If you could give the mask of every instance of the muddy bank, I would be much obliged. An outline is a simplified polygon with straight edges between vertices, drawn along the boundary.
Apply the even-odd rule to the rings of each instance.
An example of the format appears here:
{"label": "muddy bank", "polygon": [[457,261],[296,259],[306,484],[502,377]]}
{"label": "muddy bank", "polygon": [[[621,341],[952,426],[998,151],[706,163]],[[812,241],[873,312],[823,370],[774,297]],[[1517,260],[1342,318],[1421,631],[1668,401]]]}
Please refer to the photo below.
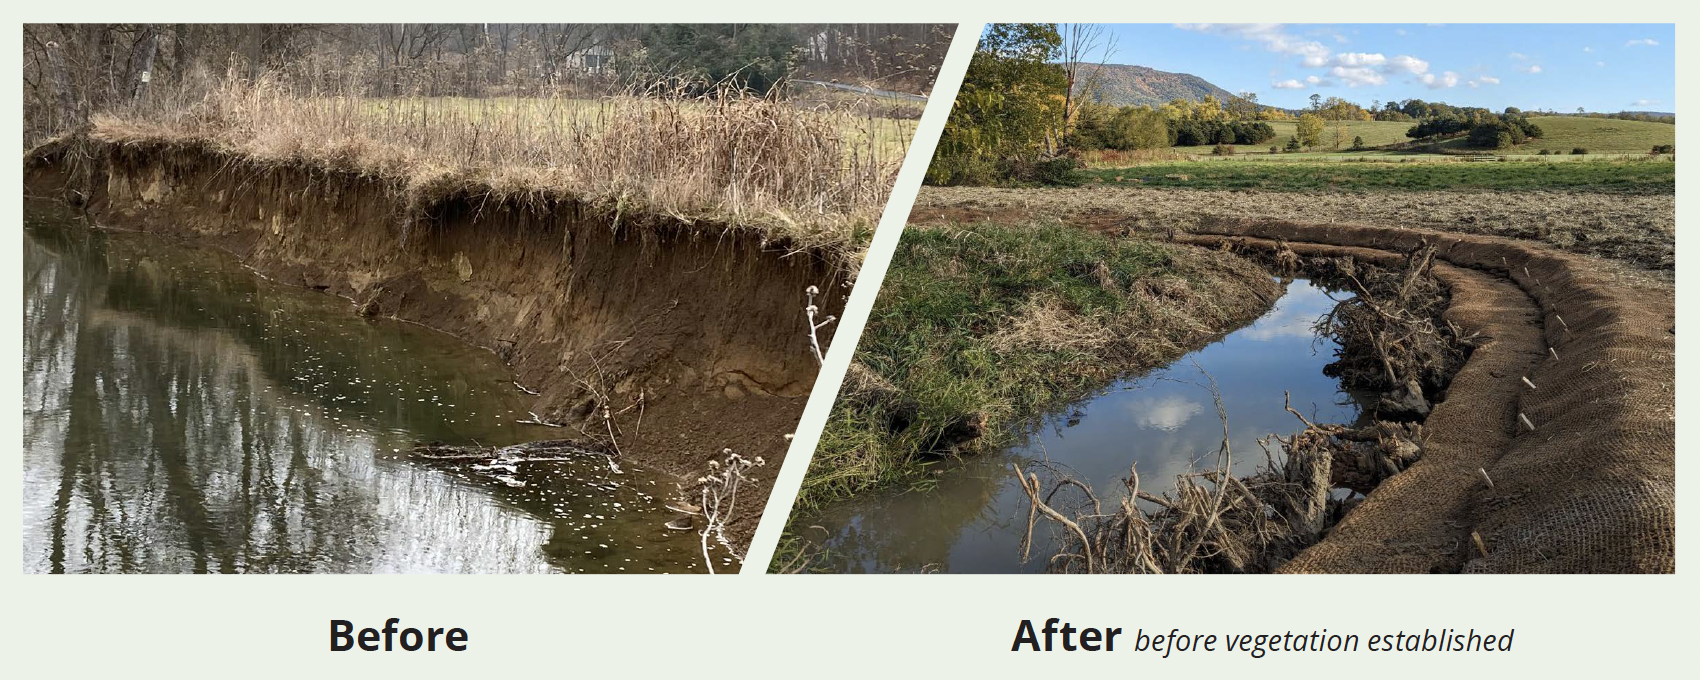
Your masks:
{"label": "muddy bank", "polygon": [[[613,414],[613,445],[637,463],[693,480],[725,449],[768,460],[755,494],[764,499],[817,372],[804,322],[804,288],[818,285],[824,314],[839,314],[849,284],[847,266],[823,253],[794,252],[755,233],[655,216],[606,214],[562,196],[545,195],[498,201],[465,190],[436,197],[404,196],[382,180],[341,170],[285,164],[259,164],[204,148],[96,143],[75,154],[69,145],[47,147],[25,159],[25,194],[67,199],[102,227],[147,231],[184,243],[226,250],[263,276],[348,298],[354,313],[403,319],[437,329],[497,353],[532,397],[531,411],[561,428],[537,426],[535,439],[554,439],[573,432],[608,440],[603,411]],[[736,524],[743,541],[754,528],[754,513]],[[830,343],[833,326],[827,326],[821,342]]]}

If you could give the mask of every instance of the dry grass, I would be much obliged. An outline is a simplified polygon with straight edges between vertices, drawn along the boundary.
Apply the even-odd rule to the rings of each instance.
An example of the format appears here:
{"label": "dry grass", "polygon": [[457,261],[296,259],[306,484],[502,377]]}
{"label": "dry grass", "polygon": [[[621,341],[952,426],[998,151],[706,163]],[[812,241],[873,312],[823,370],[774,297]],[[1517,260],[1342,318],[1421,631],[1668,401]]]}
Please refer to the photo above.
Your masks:
{"label": "dry grass", "polygon": [[847,254],[859,252],[882,210],[903,154],[892,153],[875,120],[829,110],[807,110],[721,86],[696,97],[677,91],[615,96],[592,101],[569,98],[515,100],[371,99],[358,96],[294,92],[279,80],[229,78],[193,94],[150,94],[148,105],[96,114],[90,135],[100,142],[203,147],[254,163],[303,164],[391,180],[413,207],[458,194],[521,202],[573,199],[621,215],[641,213],[755,229],[799,247],[828,247]]}
{"label": "dry grass", "polygon": [[1187,160],[1188,155],[1173,148],[1166,148],[1121,150],[1113,149],[1100,149],[1090,150],[1082,153],[1081,160],[1087,168],[1117,168],[1146,163]]}
{"label": "dry grass", "polygon": [[1362,193],[1139,189],[1103,187],[1024,189],[952,188],[924,187],[915,205],[917,217],[981,212],[1011,217],[1021,214],[1059,216],[1085,223],[1139,231],[1185,229],[1209,220],[1254,218],[1409,227],[1491,235],[1536,241],[1573,252],[1614,260],[1625,279],[1667,287],[1675,271],[1675,195],[1607,194],[1578,191],[1502,192],[1431,191]]}
{"label": "dry grass", "polygon": [[1002,354],[1025,350],[1094,354],[1102,352],[1117,339],[1111,328],[1111,321],[1100,314],[1083,314],[1071,309],[1068,303],[1054,294],[1042,293],[1031,296],[1018,312],[1009,318],[1006,324],[987,339],[988,346]]}

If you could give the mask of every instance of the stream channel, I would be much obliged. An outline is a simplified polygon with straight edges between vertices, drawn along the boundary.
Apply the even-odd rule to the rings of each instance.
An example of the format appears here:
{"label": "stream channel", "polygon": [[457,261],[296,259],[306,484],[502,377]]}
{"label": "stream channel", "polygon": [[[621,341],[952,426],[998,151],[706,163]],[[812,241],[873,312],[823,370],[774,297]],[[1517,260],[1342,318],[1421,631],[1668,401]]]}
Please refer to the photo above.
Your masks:
{"label": "stream channel", "polygon": [[410,460],[405,454],[415,442],[497,445],[564,437],[566,431],[523,424],[528,401],[495,355],[429,329],[397,321],[360,318],[346,299],[266,282],[222,252],[172,245],[154,236],[91,230],[56,203],[26,202],[24,235],[22,530],[24,572],[702,572],[696,534],[662,527],[674,515],[662,507],[676,480],[625,462],[614,473],[605,457],[522,464],[508,480],[459,465]]}
{"label": "stream channel", "polygon": [[1120,502],[1131,464],[1137,463],[1142,490],[1159,494],[1173,488],[1176,475],[1212,467],[1224,433],[1208,383],[1213,377],[1227,414],[1236,476],[1251,474],[1266,461],[1256,439],[1272,433],[1287,435],[1303,428],[1284,407],[1283,391],[1291,391],[1293,407],[1314,422],[1355,423],[1364,409],[1322,368],[1334,360],[1336,344],[1315,334],[1312,326],[1343,297],[1305,279],[1288,281],[1284,295],[1261,318],[1160,369],[1124,378],[1068,407],[1036,419],[1021,442],[1005,450],[970,456],[940,471],[935,489],[880,492],[841,503],[793,524],[803,536],[825,547],[823,570],[834,573],[942,572],[975,573],[1042,572],[1057,546],[1052,523],[1041,523],[1033,541],[1032,558],[1023,564],[1018,551],[1030,504],[1010,468],[1012,462],[1027,470],[1046,464],[1089,484],[1108,508]]}

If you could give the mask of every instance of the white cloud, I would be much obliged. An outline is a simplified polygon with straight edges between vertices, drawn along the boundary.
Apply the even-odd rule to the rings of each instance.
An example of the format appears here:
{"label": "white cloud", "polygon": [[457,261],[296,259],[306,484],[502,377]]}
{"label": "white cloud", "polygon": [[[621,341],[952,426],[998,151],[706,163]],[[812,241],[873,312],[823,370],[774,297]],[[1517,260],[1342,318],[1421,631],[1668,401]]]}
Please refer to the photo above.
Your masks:
{"label": "white cloud", "polygon": [[1594,51],[1592,47],[1583,47],[1581,52],[1587,53],[1591,53]]}
{"label": "white cloud", "polygon": [[1429,62],[1407,55],[1400,55],[1388,60],[1387,66],[1391,71],[1408,73],[1414,75],[1421,75],[1427,73],[1430,66]]}
{"label": "white cloud", "polygon": [[1662,100],[1646,99],[1638,99],[1631,104],[1631,106],[1642,107],[1652,106],[1662,104]]}
{"label": "white cloud", "polygon": [[1513,52],[1508,55],[1511,59],[1520,61],[1529,59],[1526,55],[1518,52]]}
{"label": "white cloud", "polygon": [[1502,82],[1499,78],[1492,76],[1481,76],[1477,79],[1482,83],[1492,85],[1498,85]]}
{"label": "white cloud", "polygon": [[1431,73],[1425,74],[1421,77],[1421,81],[1431,89],[1451,88],[1457,86],[1459,82],[1459,77],[1457,73],[1450,71],[1446,71],[1439,75]]}
{"label": "white cloud", "polygon": [[1349,67],[1362,67],[1379,66],[1386,63],[1387,59],[1382,53],[1342,53],[1334,56],[1334,61],[1337,65]]}
{"label": "white cloud", "polygon": [[1480,87],[1480,83],[1475,80],[1469,80],[1466,84],[1473,89]]}
{"label": "white cloud", "polygon": [[1606,66],[1606,62],[1604,61],[1596,61],[1596,66],[1602,68]]}
{"label": "white cloud", "polygon": [[1543,72],[1541,65],[1529,65],[1527,66],[1519,66],[1516,70],[1528,74],[1539,74]]}
{"label": "white cloud", "polygon": [[1453,87],[1459,82],[1456,74],[1437,76],[1430,73],[1430,62],[1410,55],[1389,56],[1375,52],[1344,52],[1336,54],[1319,42],[1295,35],[1282,24],[1174,24],[1179,29],[1216,35],[1247,41],[1270,52],[1297,58],[1305,68],[1327,69],[1328,77],[1308,76],[1302,79],[1279,79],[1272,73],[1271,86],[1277,89],[1301,89],[1305,87],[1331,87],[1341,84],[1351,87],[1384,85],[1392,75],[1416,76],[1431,87]]}
{"label": "white cloud", "polygon": [[1374,69],[1366,67],[1353,67],[1337,66],[1330,70],[1331,75],[1343,82],[1349,87],[1382,85],[1386,82],[1386,78]]}
{"label": "white cloud", "polygon": [[1409,34],[1404,28],[1395,29],[1395,33],[1400,36],[1405,36]]}
{"label": "white cloud", "polygon": [[1657,46],[1661,43],[1653,39],[1649,38],[1643,39],[1633,39],[1626,42],[1624,47],[1649,46]]}
{"label": "white cloud", "polygon": [[1159,398],[1143,398],[1127,404],[1137,427],[1171,432],[1177,430],[1189,420],[1203,411],[1203,405],[1195,401],[1176,396],[1167,396]]}
{"label": "white cloud", "polygon": [[1300,58],[1303,65],[1309,67],[1321,67],[1327,64],[1331,51],[1321,43],[1287,33],[1282,24],[1174,24],[1180,29],[1232,37],[1259,43],[1268,51]]}

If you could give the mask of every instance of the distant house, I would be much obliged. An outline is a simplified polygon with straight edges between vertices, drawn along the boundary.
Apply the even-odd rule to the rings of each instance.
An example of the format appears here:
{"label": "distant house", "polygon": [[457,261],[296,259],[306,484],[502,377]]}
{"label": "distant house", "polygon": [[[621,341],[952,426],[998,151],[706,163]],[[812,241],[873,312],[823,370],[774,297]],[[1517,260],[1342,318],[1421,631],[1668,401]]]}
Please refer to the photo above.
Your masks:
{"label": "distant house", "polygon": [[591,74],[600,74],[613,66],[614,53],[608,46],[597,45],[575,52],[567,57],[565,66],[574,69],[578,69]]}

